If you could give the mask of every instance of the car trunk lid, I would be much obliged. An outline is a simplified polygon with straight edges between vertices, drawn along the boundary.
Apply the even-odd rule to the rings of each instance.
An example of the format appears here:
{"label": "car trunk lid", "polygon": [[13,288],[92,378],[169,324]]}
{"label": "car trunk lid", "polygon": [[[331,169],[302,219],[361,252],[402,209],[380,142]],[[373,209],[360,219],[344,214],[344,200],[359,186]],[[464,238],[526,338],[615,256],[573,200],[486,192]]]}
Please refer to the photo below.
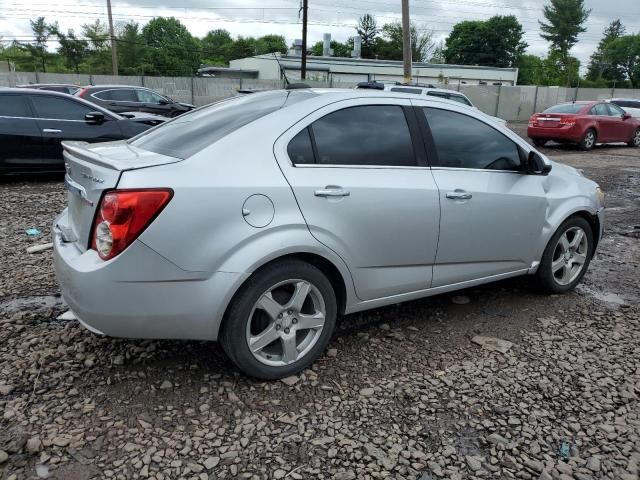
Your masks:
{"label": "car trunk lid", "polygon": [[89,238],[94,218],[104,191],[112,189],[116,187],[123,171],[131,170],[178,162],[179,159],[143,150],[123,141],[97,144],[89,144],[85,142],[69,141],[63,142],[65,165],[65,187],[68,192],[68,210],[70,231],[63,232],[63,237],[70,241],[76,241],[80,249],[85,251],[89,244]]}
{"label": "car trunk lid", "polygon": [[543,114],[535,114],[533,118],[533,123],[535,127],[550,128],[555,128],[564,126],[575,123],[576,115],[568,114]]}

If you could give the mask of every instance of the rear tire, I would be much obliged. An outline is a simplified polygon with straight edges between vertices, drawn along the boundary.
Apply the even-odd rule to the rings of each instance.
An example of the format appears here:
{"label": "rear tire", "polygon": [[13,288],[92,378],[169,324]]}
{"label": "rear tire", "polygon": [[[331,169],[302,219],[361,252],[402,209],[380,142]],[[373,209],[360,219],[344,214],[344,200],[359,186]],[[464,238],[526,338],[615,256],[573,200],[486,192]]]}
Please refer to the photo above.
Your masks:
{"label": "rear tire", "polygon": [[587,151],[593,149],[596,144],[597,138],[597,132],[593,129],[588,129],[585,133],[582,139],[578,145],[581,150]]}
{"label": "rear tire", "polygon": [[640,147],[640,128],[638,128],[634,133],[631,140],[628,142],[628,146],[633,147]]}
{"label": "rear tire", "polygon": [[532,138],[533,142],[536,147],[544,147],[548,141],[547,139],[537,138]]}
{"label": "rear tire", "polygon": [[538,279],[542,287],[550,293],[564,293],[573,289],[580,282],[587,270],[594,251],[594,239],[591,225],[582,217],[575,216],[569,218],[559,227],[546,246],[537,274]]}
{"label": "rear tire", "polygon": [[331,283],[319,269],[303,261],[291,259],[275,262],[257,271],[243,286],[234,298],[225,316],[220,335],[221,346],[232,361],[246,375],[260,379],[271,380],[287,377],[305,369],[315,361],[325,349],[334,331],[337,313],[336,297]]}

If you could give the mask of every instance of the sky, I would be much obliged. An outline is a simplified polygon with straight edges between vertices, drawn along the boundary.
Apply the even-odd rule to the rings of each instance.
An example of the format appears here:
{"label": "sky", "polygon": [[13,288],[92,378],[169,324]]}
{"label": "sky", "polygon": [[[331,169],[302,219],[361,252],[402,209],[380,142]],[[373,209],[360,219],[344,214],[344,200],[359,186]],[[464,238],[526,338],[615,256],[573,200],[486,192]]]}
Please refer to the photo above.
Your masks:
{"label": "sky", "polygon": [[[226,28],[233,36],[259,36],[267,34],[282,34],[289,44],[302,35],[299,19],[300,0],[111,0],[115,25],[133,20],[143,24],[155,16],[173,16],[181,20],[194,36],[202,37],[211,29]],[[464,20],[483,20],[495,15],[515,14],[525,30],[524,40],[530,45],[526,52],[542,56],[546,54],[549,45],[540,36],[538,20],[542,19],[544,0],[409,0],[411,20],[421,29],[432,31],[435,41],[444,40],[455,23]],[[5,41],[15,39],[26,41],[31,34],[28,20],[42,15],[50,22],[57,21],[63,29],[73,29],[79,33],[82,25],[100,18],[106,21],[106,0],[58,0],[53,2],[45,0],[0,0],[0,37]],[[321,40],[323,33],[331,33],[333,40],[344,41],[355,34],[354,28],[360,16],[370,12],[380,25],[401,20],[401,0],[309,0],[309,45]],[[620,18],[630,34],[640,32],[640,0],[585,0],[586,7],[593,9],[586,25],[588,30],[580,36],[579,41],[571,53],[580,59],[584,69],[604,30],[611,21]]]}

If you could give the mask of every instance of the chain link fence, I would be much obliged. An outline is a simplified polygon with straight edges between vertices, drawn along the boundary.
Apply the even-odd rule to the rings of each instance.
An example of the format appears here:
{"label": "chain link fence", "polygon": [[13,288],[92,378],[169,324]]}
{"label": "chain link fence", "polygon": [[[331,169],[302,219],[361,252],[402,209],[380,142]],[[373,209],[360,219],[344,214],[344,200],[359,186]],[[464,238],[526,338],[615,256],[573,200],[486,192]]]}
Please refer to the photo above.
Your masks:
{"label": "chain link fence", "polygon": [[[124,76],[19,72],[0,73],[0,86],[10,87],[38,83],[63,83],[81,85],[124,85],[143,86],[154,90],[175,100],[201,106],[235,95],[242,89],[264,90],[284,88],[284,80],[268,80],[237,78]],[[542,111],[550,106],[563,102],[581,100],[599,100],[617,97],[632,98],[640,98],[640,89],[567,88],[563,87],[473,85],[456,84],[438,86],[459,91],[467,96],[475,106],[485,113],[511,121],[526,121],[533,113]],[[358,82],[333,79],[330,75],[326,80],[314,80],[306,81],[311,87],[334,88],[353,88]]]}

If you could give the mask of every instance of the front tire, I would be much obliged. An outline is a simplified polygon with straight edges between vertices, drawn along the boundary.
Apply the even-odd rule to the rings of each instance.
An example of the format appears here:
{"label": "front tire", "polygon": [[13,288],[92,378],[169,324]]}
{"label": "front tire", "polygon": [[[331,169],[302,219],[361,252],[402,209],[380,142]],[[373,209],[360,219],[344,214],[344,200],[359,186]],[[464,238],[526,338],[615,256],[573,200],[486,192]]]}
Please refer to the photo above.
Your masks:
{"label": "front tire", "polygon": [[640,147],[640,128],[637,128],[632,138],[628,143],[628,146],[633,147]]}
{"label": "front tire", "polygon": [[235,297],[224,319],[220,336],[222,348],[237,367],[247,375],[261,379],[271,380],[290,376],[308,367],[324,351],[334,331],[337,313],[336,297],[332,285],[324,274],[314,266],[302,261],[292,259],[280,261],[269,265],[258,271],[248,280]]}
{"label": "front tire", "polygon": [[593,149],[596,144],[597,136],[597,132],[593,129],[588,129],[585,133],[582,139],[578,145],[581,150],[587,151]]}
{"label": "front tire", "polygon": [[584,218],[576,216],[568,219],[560,226],[550,240],[544,252],[537,274],[539,280],[544,289],[552,293],[564,293],[573,289],[580,282],[587,270],[594,251],[594,240],[591,226]]}

